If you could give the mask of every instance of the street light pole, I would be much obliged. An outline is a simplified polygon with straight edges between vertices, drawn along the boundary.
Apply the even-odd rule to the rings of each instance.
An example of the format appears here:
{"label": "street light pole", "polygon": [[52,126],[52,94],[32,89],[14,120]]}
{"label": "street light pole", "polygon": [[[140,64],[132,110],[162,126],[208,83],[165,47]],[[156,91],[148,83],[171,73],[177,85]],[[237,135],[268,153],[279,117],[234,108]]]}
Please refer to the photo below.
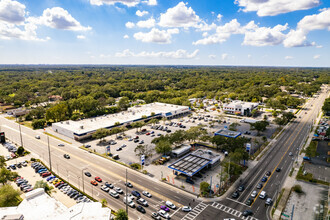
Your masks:
{"label": "street light pole", "polygon": [[21,124],[19,123],[20,139],[21,141],[21,145],[23,148],[23,143],[21,129]]}
{"label": "street light pole", "polygon": [[49,136],[47,135],[48,146],[49,160],[50,171],[52,171],[51,159],[51,155],[49,141]]}
{"label": "street light pole", "polygon": [[128,203],[127,190],[127,168],[126,170],[126,185],[125,183],[126,187],[126,211],[128,217]]}
{"label": "street light pole", "polygon": [[84,168],[83,170],[82,168],[82,182],[83,192],[85,192],[84,189],[84,178],[83,171],[87,169],[88,168]]}

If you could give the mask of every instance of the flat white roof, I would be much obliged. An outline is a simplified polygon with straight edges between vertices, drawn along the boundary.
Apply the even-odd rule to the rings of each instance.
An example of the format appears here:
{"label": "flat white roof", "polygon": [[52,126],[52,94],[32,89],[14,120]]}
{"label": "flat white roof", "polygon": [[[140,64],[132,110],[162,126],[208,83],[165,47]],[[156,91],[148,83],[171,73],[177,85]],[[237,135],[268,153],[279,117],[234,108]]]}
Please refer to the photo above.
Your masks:
{"label": "flat white roof", "polygon": [[231,107],[233,108],[238,105],[242,105],[243,108],[248,108],[253,106],[254,107],[259,105],[259,103],[251,102],[246,102],[238,100],[235,100],[229,103],[225,103],[224,106],[225,107]]}
{"label": "flat white roof", "polygon": [[189,111],[189,106],[184,106],[169,104],[156,102],[153,103],[131,107],[126,111],[121,112],[113,114],[91,118],[86,119],[78,121],[74,121],[70,120],[56,123],[53,124],[55,125],[71,131],[77,134],[82,134],[94,131],[100,128],[105,128],[109,127],[114,126],[116,122],[123,123],[131,122],[142,118],[142,116],[151,116],[151,113],[159,114],[165,116],[166,113],[170,113],[175,114],[181,113]]}

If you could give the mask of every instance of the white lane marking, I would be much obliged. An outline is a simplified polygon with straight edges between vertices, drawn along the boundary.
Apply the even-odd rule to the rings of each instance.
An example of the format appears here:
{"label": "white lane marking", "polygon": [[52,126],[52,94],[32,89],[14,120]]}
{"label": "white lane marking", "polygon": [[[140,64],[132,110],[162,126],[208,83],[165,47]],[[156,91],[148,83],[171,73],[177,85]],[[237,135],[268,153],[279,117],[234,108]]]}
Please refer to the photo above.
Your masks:
{"label": "white lane marking", "polygon": [[230,200],[239,204],[243,205],[247,207],[251,207],[249,206],[248,206],[245,204],[238,201],[232,199],[228,197],[226,199]]}
{"label": "white lane marking", "polygon": [[169,216],[171,217],[175,215],[181,208],[182,207],[178,208],[172,215]]}

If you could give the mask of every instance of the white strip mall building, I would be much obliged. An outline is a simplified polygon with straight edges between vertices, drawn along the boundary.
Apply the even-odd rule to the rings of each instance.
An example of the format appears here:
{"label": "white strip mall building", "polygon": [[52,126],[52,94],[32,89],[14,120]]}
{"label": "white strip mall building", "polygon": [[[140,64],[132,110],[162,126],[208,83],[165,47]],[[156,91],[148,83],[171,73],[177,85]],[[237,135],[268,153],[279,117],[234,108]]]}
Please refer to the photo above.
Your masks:
{"label": "white strip mall building", "polygon": [[103,128],[110,129],[117,126],[123,126],[128,125],[133,122],[155,118],[160,118],[164,117],[170,119],[175,117],[179,117],[190,113],[190,109],[188,106],[184,106],[162,103],[157,102],[153,103],[131,107],[126,111],[120,112],[115,114],[111,114],[77,121],[68,120],[52,124],[52,129],[56,132],[76,140],[81,140],[85,139],[90,138],[93,133],[98,129]]}

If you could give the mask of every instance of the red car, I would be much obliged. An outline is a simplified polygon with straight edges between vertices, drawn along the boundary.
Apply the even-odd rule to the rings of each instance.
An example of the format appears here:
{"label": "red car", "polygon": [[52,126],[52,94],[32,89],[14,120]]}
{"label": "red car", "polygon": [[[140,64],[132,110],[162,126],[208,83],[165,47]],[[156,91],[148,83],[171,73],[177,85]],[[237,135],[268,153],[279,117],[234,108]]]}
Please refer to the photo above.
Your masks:
{"label": "red car", "polygon": [[150,132],[149,132],[147,133],[146,134],[146,135],[150,135]]}
{"label": "red car", "polygon": [[92,180],[91,183],[92,185],[97,186],[99,184],[94,180]]}
{"label": "red car", "polygon": [[95,179],[96,181],[101,182],[102,182],[102,179],[100,177],[96,176]]}
{"label": "red car", "polygon": [[49,172],[45,172],[47,173],[44,173],[41,175],[43,178],[51,175],[51,173]]}

